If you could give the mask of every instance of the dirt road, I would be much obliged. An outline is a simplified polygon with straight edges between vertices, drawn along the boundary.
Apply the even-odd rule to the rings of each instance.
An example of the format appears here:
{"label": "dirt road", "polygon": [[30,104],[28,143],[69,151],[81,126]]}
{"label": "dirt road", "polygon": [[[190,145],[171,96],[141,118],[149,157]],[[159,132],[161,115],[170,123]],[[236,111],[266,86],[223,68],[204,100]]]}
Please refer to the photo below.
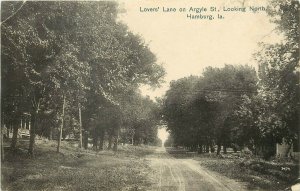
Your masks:
{"label": "dirt road", "polygon": [[154,155],[149,156],[148,158],[151,162],[152,169],[153,167],[157,173],[158,184],[156,190],[163,191],[241,191],[246,190],[244,185],[214,172],[208,170],[200,166],[196,160],[190,159],[181,159],[175,158],[168,154],[164,148],[159,148]]}

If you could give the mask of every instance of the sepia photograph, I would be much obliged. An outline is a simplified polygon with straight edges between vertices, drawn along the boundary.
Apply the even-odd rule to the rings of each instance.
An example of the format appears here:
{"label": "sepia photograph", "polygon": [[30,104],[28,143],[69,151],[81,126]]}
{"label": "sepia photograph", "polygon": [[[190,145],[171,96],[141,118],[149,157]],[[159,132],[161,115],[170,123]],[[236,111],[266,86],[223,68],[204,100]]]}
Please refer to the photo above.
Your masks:
{"label": "sepia photograph", "polygon": [[82,0],[50,1],[30,0],[0,1],[1,17],[1,106],[1,173],[0,190],[5,191],[300,191],[300,25],[300,0]]}

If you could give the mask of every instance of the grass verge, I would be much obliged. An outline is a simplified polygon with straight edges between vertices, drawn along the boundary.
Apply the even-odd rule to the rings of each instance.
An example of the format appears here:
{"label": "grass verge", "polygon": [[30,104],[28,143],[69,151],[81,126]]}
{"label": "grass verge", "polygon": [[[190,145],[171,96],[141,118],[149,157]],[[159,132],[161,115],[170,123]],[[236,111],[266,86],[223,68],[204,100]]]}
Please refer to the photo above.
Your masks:
{"label": "grass verge", "polygon": [[71,146],[67,143],[63,143],[61,149],[61,153],[56,152],[56,142],[47,141],[38,143],[35,158],[28,158],[26,151],[22,146],[15,152],[6,151],[5,160],[2,164],[2,175],[1,180],[2,190],[14,191],[39,190],[49,191],[72,190],[88,191],[95,190],[125,190],[149,190],[152,186],[153,182],[149,178],[152,172],[146,160],[142,157],[153,152],[153,148],[147,147],[124,146],[120,148],[120,152],[104,151],[100,151],[82,150]]}
{"label": "grass verge", "polygon": [[203,154],[193,158],[198,161],[199,161],[200,165],[205,167],[210,170],[217,172],[235,180],[245,182],[249,190],[257,190],[280,191],[284,190],[291,185],[294,180],[298,177],[298,170],[299,166],[293,162],[289,162],[267,161],[257,158],[246,158],[234,156],[229,154],[225,155],[221,158],[215,155]]}

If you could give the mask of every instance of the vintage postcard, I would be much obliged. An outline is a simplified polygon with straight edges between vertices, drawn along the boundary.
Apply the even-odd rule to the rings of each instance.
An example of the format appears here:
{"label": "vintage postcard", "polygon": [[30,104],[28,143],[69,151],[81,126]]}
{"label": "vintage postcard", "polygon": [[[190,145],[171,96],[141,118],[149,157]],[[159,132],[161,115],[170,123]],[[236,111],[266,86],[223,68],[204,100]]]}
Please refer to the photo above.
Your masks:
{"label": "vintage postcard", "polygon": [[285,190],[300,191],[299,159],[300,113],[300,40],[299,36],[300,2],[296,0],[144,0],[94,1],[1,1],[1,191],[134,191],[280,191]]}

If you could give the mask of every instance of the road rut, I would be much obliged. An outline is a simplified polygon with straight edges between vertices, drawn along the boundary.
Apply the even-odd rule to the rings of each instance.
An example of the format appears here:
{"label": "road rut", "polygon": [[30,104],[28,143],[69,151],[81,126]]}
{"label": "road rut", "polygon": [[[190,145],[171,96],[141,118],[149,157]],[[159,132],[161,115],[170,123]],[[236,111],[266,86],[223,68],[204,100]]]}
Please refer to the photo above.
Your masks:
{"label": "road rut", "polygon": [[151,162],[151,167],[155,170],[157,177],[158,182],[155,190],[164,191],[242,191],[246,190],[245,186],[241,183],[228,178],[217,173],[200,166],[198,162],[192,159],[179,159],[175,158],[168,154],[164,148],[157,149],[155,154],[149,156],[148,158]]}

